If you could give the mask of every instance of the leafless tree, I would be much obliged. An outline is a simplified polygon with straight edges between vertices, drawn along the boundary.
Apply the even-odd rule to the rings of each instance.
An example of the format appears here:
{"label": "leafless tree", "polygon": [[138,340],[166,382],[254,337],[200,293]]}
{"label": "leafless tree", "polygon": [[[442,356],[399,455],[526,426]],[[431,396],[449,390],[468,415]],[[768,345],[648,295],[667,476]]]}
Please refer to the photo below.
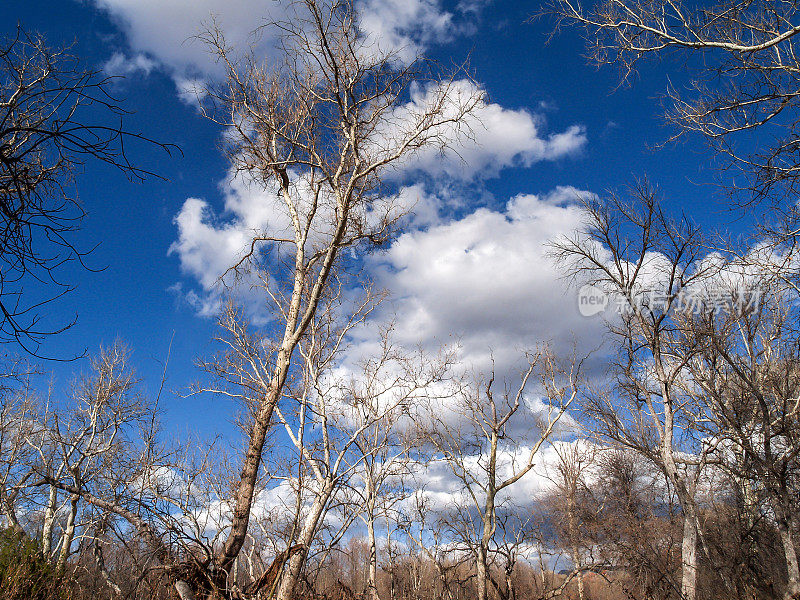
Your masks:
{"label": "leafless tree", "polygon": [[749,263],[739,263],[730,269],[729,278],[716,282],[716,293],[730,297],[729,305],[734,308],[741,297],[748,301],[739,303],[739,309],[717,310],[711,307],[688,314],[683,324],[695,347],[702,349],[688,365],[695,385],[695,405],[703,410],[702,429],[715,447],[720,467],[729,472],[738,485],[751,528],[757,519],[756,495],[761,491],[770,507],[783,547],[788,580],[785,593],[786,598],[800,597],[800,576],[795,538],[796,491],[800,445],[798,417],[800,389],[798,376],[797,333],[793,290],[784,284],[775,267],[782,269],[786,261],[764,261],[761,252],[752,252]]}
{"label": "leafless tree", "polygon": [[[529,364],[522,373],[518,387],[506,388],[497,396],[493,373],[469,386],[456,396],[451,407],[439,401],[432,402],[422,418],[428,423],[420,425],[423,433],[432,445],[439,460],[444,460],[459,482],[465,505],[453,507],[462,515],[463,540],[470,542],[470,549],[476,561],[476,582],[478,599],[485,600],[488,596],[490,560],[490,545],[497,530],[497,514],[503,499],[502,495],[533,469],[540,449],[548,443],[557,426],[579,393],[580,379],[580,363],[575,361],[564,367],[546,347],[537,352],[525,356]],[[532,394],[539,394],[544,402],[539,408],[528,403]],[[517,429],[525,417],[533,420],[525,426],[526,436],[521,438]],[[529,387],[532,376],[538,385]]]}
{"label": "leafless tree", "polygon": [[553,444],[557,458],[554,465],[546,467],[546,476],[555,484],[552,493],[552,510],[559,516],[562,523],[559,528],[564,534],[566,549],[573,566],[574,577],[577,581],[579,600],[585,600],[584,578],[585,570],[595,567],[587,557],[591,550],[591,537],[583,531],[584,513],[589,509],[587,489],[589,485],[588,479],[596,465],[598,449],[593,445],[579,436],[577,439]]}
{"label": "leafless tree", "polygon": [[[233,516],[227,539],[215,562],[224,571],[229,572],[245,541],[263,448],[275,409],[294,366],[295,354],[340,266],[343,249],[364,250],[389,238],[397,221],[408,208],[398,205],[389,186],[382,185],[382,173],[423,147],[445,147],[452,139],[452,132],[465,130],[464,117],[482,100],[482,93],[464,93],[451,78],[442,78],[423,60],[405,66],[396,55],[371,46],[358,29],[357,12],[352,3],[305,0],[291,3],[291,20],[268,25],[282,36],[282,61],[262,66],[251,55],[237,60],[217,28],[201,36],[228,71],[227,86],[209,92],[204,108],[208,116],[227,128],[226,145],[235,171],[263,189],[275,192],[275,213],[287,216],[288,230],[257,232],[234,269],[238,274],[249,268],[259,269],[276,329],[268,346],[258,353],[258,362],[249,362],[247,347],[229,346],[231,371],[219,370],[222,375],[238,381],[237,369],[241,369],[256,405],[235,498]],[[429,86],[428,100],[417,110],[402,110],[411,84]]]}
{"label": "leafless tree", "polygon": [[663,471],[641,454],[627,449],[609,448],[599,454],[597,462],[597,478],[586,490],[591,510],[582,513],[582,523],[585,535],[595,554],[595,562],[612,566],[621,577],[606,580],[610,586],[618,588],[628,600],[641,597],[670,598],[679,596],[681,583],[681,567],[674,559],[682,543],[682,522],[667,491]]}
{"label": "leafless tree", "polygon": [[405,508],[398,516],[400,530],[411,543],[411,547],[416,549],[423,558],[432,564],[438,581],[437,595],[448,600],[454,600],[463,581],[459,581],[459,573],[470,559],[467,549],[453,539],[453,525],[442,511],[433,503],[424,486],[412,485],[416,487]]}
{"label": "leafless tree", "polygon": [[41,431],[40,419],[41,411],[31,388],[29,369],[18,361],[7,365],[7,370],[1,379],[0,394],[0,503],[4,524],[19,533],[25,532],[18,513],[21,504],[25,502],[35,475],[34,469],[37,457],[30,442],[37,439]]}
{"label": "leafless tree", "polygon": [[[120,122],[126,111],[110,91],[111,80],[101,74],[84,68],[68,49],[55,50],[48,47],[41,36],[18,29],[15,36],[0,42],[0,266],[0,342],[14,341],[34,355],[44,337],[68,328],[72,323],[48,325],[40,311],[50,302],[70,291],[74,285],[61,279],[60,267],[70,261],[82,261],[87,253],[75,246],[71,234],[77,229],[84,214],[73,190],[74,178],[85,161],[94,160],[110,164],[131,179],[140,180],[153,173],[128,161],[125,144],[137,140],[153,144],[152,140],[124,129]],[[93,122],[99,109],[112,118],[112,123]],[[156,144],[169,153],[173,147],[164,144]]]}
{"label": "leafless tree", "polygon": [[[411,472],[413,461],[412,454],[415,447],[409,415],[423,393],[426,398],[442,393],[441,388],[446,388],[449,368],[452,356],[447,354],[434,358],[418,353],[409,353],[394,345],[391,339],[392,329],[388,328],[382,332],[380,354],[366,359],[361,365],[359,372],[360,385],[352,392],[354,424],[358,424],[359,433],[354,442],[354,460],[361,462],[351,487],[361,507],[360,516],[367,528],[368,568],[366,600],[378,600],[377,580],[378,574],[378,546],[376,530],[382,519],[387,520],[397,515],[398,505],[409,498],[410,492],[404,484]],[[391,532],[387,523],[387,536]],[[360,424],[369,424],[365,429]]]}
{"label": "leafless tree", "polygon": [[137,383],[129,362],[129,352],[120,343],[101,351],[91,364],[91,372],[77,379],[69,396],[73,403],[60,410],[52,409],[43,415],[40,434],[28,441],[39,456],[35,468],[38,479],[33,485],[47,489],[43,521],[43,547],[49,553],[54,522],[57,512],[57,504],[61,495],[66,494],[66,509],[56,565],[61,569],[65,565],[79,526],[84,530],[92,528],[90,523],[78,524],[80,504],[85,503],[103,511],[118,508],[117,516],[123,516],[126,510],[138,515],[138,510],[131,505],[132,497],[124,491],[138,484],[134,464],[140,468],[142,448],[133,439],[151,422],[153,408],[136,390]]}
{"label": "leafless tree", "polygon": [[608,322],[620,348],[614,392],[594,394],[587,402],[585,413],[604,438],[640,453],[663,469],[678,498],[685,517],[684,540],[682,552],[683,574],[680,594],[687,600],[695,599],[697,585],[699,517],[695,496],[698,481],[711,449],[700,445],[695,432],[696,413],[691,394],[686,393],[688,363],[699,350],[689,344],[679,321],[691,292],[715,272],[716,264],[701,262],[704,252],[699,230],[686,220],[672,222],[662,211],[651,188],[642,183],[633,190],[634,199],[628,204],[614,197],[604,204],[586,202],[588,221],[585,230],[554,243],[554,256],[564,261],[571,275],[578,276],[608,293],[623,313]]}
{"label": "leafless tree", "polygon": [[[297,586],[306,555],[327,512],[329,503],[337,493],[355,496],[354,515],[365,516],[369,538],[369,594],[376,594],[377,552],[375,529],[379,499],[387,480],[396,468],[394,463],[405,451],[405,447],[390,438],[391,430],[383,428],[406,415],[435,385],[444,381],[451,363],[450,359],[430,360],[423,354],[409,355],[392,343],[386,330],[378,353],[355,365],[355,372],[337,376],[334,370],[339,365],[352,328],[363,323],[376,304],[369,292],[348,320],[341,322],[340,295],[324,299],[297,350],[305,362],[304,376],[293,402],[276,406],[276,413],[298,453],[298,459],[308,470],[310,498],[305,517],[293,543],[304,548],[293,556],[276,592],[277,600],[289,600]],[[382,452],[392,463],[378,464]]]}

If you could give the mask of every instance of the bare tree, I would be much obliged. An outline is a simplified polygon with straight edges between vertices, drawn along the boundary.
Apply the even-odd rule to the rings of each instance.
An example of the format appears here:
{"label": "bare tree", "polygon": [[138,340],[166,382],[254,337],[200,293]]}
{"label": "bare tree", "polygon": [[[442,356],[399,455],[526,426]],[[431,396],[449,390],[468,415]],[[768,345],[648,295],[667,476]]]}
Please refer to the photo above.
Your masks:
{"label": "bare tree", "polygon": [[763,252],[752,252],[749,262],[730,265],[727,280],[715,281],[714,291],[718,297],[728,297],[730,309],[720,310],[710,307],[691,313],[685,321],[687,335],[700,350],[689,364],[692,380],[696,385],[695,404],[705,412],[700,424],[715,447],[719,465],[738,481],[744,509],[749,515],[750,528],[755,525],[755,495],[761,490],[771,510],[782,543],[788,580],[784,598],[800,598],[800,571],[795,540],[797,479],[800,453],[800,424],[797,419],[800,408],[800,357],[797,353],[797,317],[794,307],[794,291],[782,282],[781,274],[785,261],[764,261]]}
{"label": "bare tree", "polygon": [[[57,513],[62,514],[61,532],[56,561],[57,569],[64,569],[79,528],[89,529],[91,524],[78,522],[81,502],[110,497],[109,489],[119,493],[122,486],[131,484],[126,471],[120,478],[118,466],[123,465],[137,449],[133,444],[132,438],[152,415],[152,408],[135,390],[137,383],[129,364],[129,352],[118,342],[92,359],[90,372],[77,380],[70,394],[72,404],[64,409],[47,411],[40,418],[40,434],[27,441],[39,457],[34,467],[39,478],[30,485],[45,488],[47,492],[42,531],[42,543],[46,556],[51,552],[51,538]],[[66,510],[56,511],[59,497],[65,492]]]}
{"label": "bare tree", "polygon": [[[263,449],[274,411],[293,368],[295,353],[339,267],[343,249],[365,250],[370,245],[385,242],[405,209],[392,198],[391,187],[380,184],[383,172],[422,147],[446,145],[453,137],[448,134],[463,128],[463,118],[481,101],[482,93],[456,93],[453,79],[441,79],[421,61],[405,66],[393,55],[372,47],[358,29],[357,13],[352,3],[305,0],[292,3],[292,20],[269,25],[282,35],[283,61],[273,65],[260,65],[251,57],[237,61],[218,29],[212,29],[202,36],[228,71],[227,85],[222,90],[210,90],[206,115],[228,128],[228,152],[235,170],[255,184],[276,192],[276,211],[288,218],[288,230],[258,232],[234,269],[238,272],[258,265],[277,325],[270,342],[256,364],[247,362],[247,348],[230,346],[232,371],[219,370],[232,380],[239,380],[238,367],[249,372],[243,379],[253,386],[251,398],[257,403],[235,497],[233,516],[227,539],[217,559],[218,566],[228,573],[244,543]],[[430,84],[429,100],[417,111],[399,111],[412,83]],[[273,262],[264,264],[267,251]]]}
{"label": "bare tree", "polygon": [[674,489],[685,517],[682,557],[683,571],[681,594],[686,600],[695,600],[697,587],[699,516],[695,498],[697,484],[711,449],[702,447],[693,433],[696,416],[691,394],[686,394],[687,364],[698,350],[689,344],[678,320],[687,302],[687,293],[715,272],[715,265],[701,262],[703,251],[699,231],[686,220],[675,222],[665,217],[650,187],[643,184],[633,190],[634,200],[628,204],[614,198],[604,205],[585,203],[588,216],[586,230],[554,243],[554,256],[566,262],[570,274],[581,277],[609,294],[621,309],[622,315],[609,321],[609,326],[619,343],[615,393],[598,393],[588,400],[585,411],[598,431],[604,438],[643,454],[663,470]]}
{"label": "bare tree", "polygon": [[[692,79],[686,96],[670,89],[671,106],[666,119],[677,127],[676,137],[692,131],[701,134],[716,152],[728,158],[731,164],[742,169],[746,176],[747,202],[765,197],[782,188],[788,200],[796,192],[800,174],[798,147],[798,60],[795,44],[800,27],[800,15],[794,3],[774,0],[719,2],[695,5],[678,1],[602,0],[587,8],[572,0],[555,0],[547,7],[563,22],[576,24],[585,30],[591,60],[600,65],[617,64],[627,79],[639,62],[651,56],[662,58],[669,54],[700,55],[688,63]],[[756,140],[746,134],[760,131]]]}
{"label": "bare tree", "polygon": [[[612,586],[620,588],[628,600],[641,597],[664,598],[676,597],[680,592],[682,567],[675,564],[675,555],[679,554],[682,538],[682,520],[666,487],[663,471],[641,454],[627,449],[609,448],[599,454],[595,481],[586,490],[592,511],[583,513],[582,522],[587,539],[596,553],[595,562],[608,564],[623,576],[605,580]],[[677,567],[678,576],[674,576]]]}
{"label": "bare tree", "polygon": [[587,557],[590,549],[585,546],[592,543],[583,530],[583,514],[587,508],[587,477],[596,466],[597,449],[590,443],[579,439],[553,444],[557,457],[555,465],[548,469],[547,475],[554,485],[552,502],[554,511],[560,516],[563,523],[560,528],[564,534],[566,548],[572,563],[574,576],[577,581],[579,600],[585,600],[584,571],[595,566],[588,564]]}
{"label": "bare tree", "polygon": [[[352,392],[354,424],[367,424],[367,428],[358,427],[360,433],[354,440],[354,459],[361,463],[351,488],[361,506],[360,517],[367,527],[368,563],[366,600],[378,600],[377,578],[378,574],[378,546],[376,530],[383,516],[386,521],[397,514],[397,505],[410,497],[405,483],[413,465],[411,454],[416,443],[410,431],[411,423],[408,416],[414,409],[414,402],[422,392],[427,398],[437,393],[434,386],[444,386],[452,357],[445,355],[433,360],[418,353],[414,355],[394,346],[391,340],[392,331],[390,327],[382,333],[381,353],[364,361],[360,367],[361,384]],[[387,522],[387,535],[391,534]]]}
{"label": "bare tree", "polygon": [[[491,541],[497,530],[497,517],[503,494],[533,469],[539,451],[548,441],[579,392],[580,363],[574,362],[564,368],[547,348],[526,356],[528,364],[520,379],[519,385],[496,396],[494,373],[466,388],[455,399],[454,406],[448,407],[440,402],[432,402],[422,418],[429,424],[420,424],[422,431],[434,448],[439,460],[444,460],[462,486],[465,507],[454,507],[462,516],[463,537],[470,542],[470,549],[476,561],[477,598],[484,600],[488,597]],[[533,421],[526,425],[527,435],[518,441],[523,446],[517,447],[514,441],[519,435],[516,429],[524,416]],[[526,396],[539,393],[544,401],[541,407],[531,407]],[[532,375],[539,385],[533,390],[528,388]]]}
{"label": "bare tree", "polygon": [[27,501],[26,495],[30,494],[30,487],[35,475],[36,453],[30,442],[37,439],[41,432],[40,416],[41,412],[40,407],[33,394],[27,369],[21,363],[13,362],[7,366],[7,371],[0,379],[0,457],[0,512],[6,527],[10,527],[18,533],[24,532],[18,513],[21,504]]}
{"label": "bare tree", "polygon": [[433,565],[438,581],[437,595],[448,600],[454,600],[460,585],[458,574],[470,558],[468,552],[452,539],[453,528],[447,516],[436,510],[424,486],[418,486],[411,497],[413,503],[398,515],[399,525],[406,538],[412,541],[421,556]]}
{"label": "bare tree", "polygon": [[[234,169],[256,184],[277,192],[275,210],[288,216],[288,232],[257,232],[245,254],[234,268],[237,272],[258,266],[278,326],[257,362],[247,362],[248,348],[231,341],[228,367],[217,371],[231,380],[246,379],[255,407],[239,483],[236,487],[233,516],[227,539],[216,561],[222,570],[229,572],[246,536],[262,451],[275,409],[292,370],[295,353],[339,267],[341,253],[344,248],[363,249],[386,240],[404,209],[392,199],[390,187],[380,185],[383,171],[422,147],[448,143],[448,132],[459,128],[464,118],[482,98],[480,94],[453,94],[453,80],[431,80],[432,98],[418,112],[398,111],[412,82],[424,82],[424,62],[404,67],[393,54],[383,53],[368,45],[358,28],[356,11],[350,2],[327,3],[310,0],[293,3],[292,21],[271,25],[282,34],[284,59],[280,64],[261,66],[251,58],[237,61],[218,30],[211,30],[203,37],[229,71],[227,86],[208,95],[216,110],[208,109],[207,115],[228,128],[229,153]],[[264,264],[265,251],[275,262]],[[240,368],[249,372],[244,377],[236,373]]]}
{"label": "bare tree", "polygon": [[[129,162],[124,145],[135,140],[156,143],[141,135],[124,130],[120,122],[126,112],[119,101],[110,94],[111,79],[83,67],[68,49],[55,50],[48,47],[42,37],[18,28],[15,37],[0,42],[0,266],[0,342],[14,341],[34,355],[45,336],[62,331],[72,324],[48,325],[40,312],[45,305],[70,291],[74,285],[60,279],[60,266],[69,261],[83,261],[86,253],[75,246],[71,235],[77,228],[84,214],[73,190],[73,181],[81,166],[88,160],[96,160],[114,166],[131,179],[140,180],[152,173]],[[106,124],[91,121],[99,108],[117,122]],[[167,152],[173,150],[170,145],[156,144]]]}
{"label": "bare tree", "polygon": [[[298,453],[298,459],[308,470],[310,499],[304,519],[294,542],[304,549],[292,557],[276,593],[277,600],[289,600],[297,586],[307,553],[327,512],[329,503],[337,493],[355,496],[356,502],[351,512],[355,518],[364,514],[369,536],[369,594],[376,594],[377,561],[375,531],[379,495],[396,466],[394,461],[405,452],[405,447],[389,438],[390,431],[383,428],[412,411],[410,406],[421,401],[435,385],[444,381],[451,363],[447,355],[441,360],[430,360],[424,354],[408,355],[389,340],[390,330],[385,332],[379,352],[355,365],[355,372],[337,376],[334,369],[339,366],[351,331],[368,317],[376,303],[369,292],[348,320],[341,322],[341,299],[338,294],[325,301],[310,324],[298,350],[305,363],[304,375],[294,403],[276,407],[276,413]],[[388,457],[389,464],[378,464],[382,452]],[[359,488],[358,479],[365,485],[360,494],[352,488]]]}

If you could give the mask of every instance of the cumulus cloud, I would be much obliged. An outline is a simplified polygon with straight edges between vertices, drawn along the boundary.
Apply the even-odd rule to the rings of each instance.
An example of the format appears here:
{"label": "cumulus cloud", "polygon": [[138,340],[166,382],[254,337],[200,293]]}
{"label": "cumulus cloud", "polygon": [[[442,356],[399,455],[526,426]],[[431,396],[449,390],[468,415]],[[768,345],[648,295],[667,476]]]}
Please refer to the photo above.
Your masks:
{"label": "cumulus cloud", "polygon": [[437,0],[364,0],[359,5],[359,27],[365,33],[368,45],[384,52],[396,52],[405,63],[411,62],[434,40],[449,37],[454,31],[454,14],[443,10]]}
{"label": "cumulus cloud", "polygon": [[[687,264],[675,264],[667,255],[656,251],[645,252],[641,263],[623,262],[622,266],[625,270],[625,279],[634,281],[628,292],[624,293],[608,280],[604,273],[596,271],[590,279],[597,277],[593,287],[607,296],[608,302],[599,311],[606,317],[643,309],[658,312],[667,310],[693,312],[747,310],[756,308],[765,296],[773,294],[780,298],[787,290],[783,283],[786,273],[796,272],[798,262],[793,255],[771,245],[755,245],[740,256],[713,251]],[[597,246],[596,257],[611,265],[611,254],[608,249]],[[672,302],[672,294],[677,294]]]}
{"label": "cumulus cloud", "polygon": [[219,309],[224,274],[249,250],[252,237],[266,232],[274,236],[285,236],[290,227],[290,220],[277,201],[277,188],[264,189],[241,175],[235,176],[231,173],[221,187],[224,200],[224,207],[221,215],[217,215],[206,200],[198,198],[187,198],[175,219],[179,237],[170,247],[167,254],[179,257],[182,271],[196,280],[200,286],[200,293],[192,289],[184,291],[183,286],[172,287],[204,316],[214,316]]}
{"label": "cumulus cloud", "polygon": [[[177,284],[169,288],[190,304],[203,316],[213,316],[218,312],[225,283],[232,283],[232,278],[225,278],[226,272],[250,251],[253,238],[257,236],[267,236],[273,239],[294,240],[294,235],[288,210],[280,198],[276,184],[265,186],[242,173],[235,174],[232,170],[220,185],[223,201],[223,209],[216,212],[206,199],[188,198],[175,218],[178,234],[167,253],[178,257],[182,271],[199,284],[199,291]],[[391,197],[377,199],[365,214],[367,220],[381,212],[385,204],[400,213],[410,211],[405,223],[411,227],[422,227],[439,220],[437,200],[420,185],[400,187]],[[290,178],[300,204],[312,197],[307,181],[302,175],[290,171]],[[319,202],[320,222],[332,222],[333,217],[326,218],[325,213],[335,210],[335,200],[322,193]],[[256,283],[254,279],[238,285],[241,300],[253,310],[258,306],[264,311],[264,301],[249,301],[248,283]],[[315,228],[310,234],[308,244],[312,247],[327,243],[328,232],[322,228]],[[292,242],[277,246],[277,253],[293,251]],[[250,312],[252,317],[261,322],[268,321],[268,315]],[[256,251],[264,250],[267,246],[259,246]]]}
{"label": "cumulus cloud", "polygon": [[[447,147],[443,153],[437,145],[426,146],[396,164],[396,170],[399,177],[423,173],[433,176],[446,176],[463,180],[497,176],[502,169],[513,166],[527,167],[536,162],[559,159],[579,153],[587,142],[585,127],[575,124],[562,132],[543,135],[544,118],[523,109],[515,110],[487,101],[482,90],[470,80],[460,80],[448,85],[444,115],[457,114],[459,108],[470,104],[474,98],[480,98],[473,109],[456,124],[446,123],[436,132]],[[441,101],[442,89],[438,84],[425,87],[417,86],[412,89],[409,102],[398,107],[388,120],[392,126],[379,132],[381,139],[392,140],[395,136],[393,130],[407,131],[419,115],[428,112]]]}
{"label": "cumulus cloud", "polygon": [[[574,293],[561,278],[561,273],[547,256],[547,241],[581,227],[584,213],[575,201],[586,192],[563,186],[543,195],[519,195],[511,199],[502,211],[483,208],[454,221],[443,221],[436,197],[419,184],[399,189],[396,201],[408,207],[417,206],[410,218],[410,228],[384,252],[369,259],[368,269],[378,286],[390,290],[392,301],[385,306],[385,318],[395,317],[397,338],[402,344],[431,346],[460,340],[466,360],[482,368],[493,354],[496,363],[509,372],[519,358],[521,350],[551,340],[564,351],[574,338],[595,344],[603,327],[601,319],[587,319],[579,314]],[[266,190],[236,177],[223,185],[224,209],[218,216],[204,199],[188,198],[177,216],[178,238],[168,251],[179,258],[182,270],[198,282],[202,298],[194,294],[193,301],[206,316],[213,313],[221,275],[248,250],[251,238],[258,232],[284,236],[289,228],[288,216],[284,214],[273,190]],[[371,333],[361,332],[363,344],[376,342],[366,339]]]}
{"label": "cumulus cloud", "polygon": [[163,2],[159,0],[94,0],[95,4],[109,14],[126,34],[128,44],[135,51],[147,53],[177,75],[185,77],[191,75],[219,75],[221,68],[210,59],[203,46],[194,39],[204,26],[213,16],[231,44],[237,45],[246,43],[253,29],[272,19],[279,18],[285,15],[285,8],[280,3],[257,0],[204,0]]}
{"label": "cumulus cloud", "polygon": [[[255,45],[256,55],[265,58],[274,54],[277,40],[273,32],[261,30],[254,35],[254,29],[271,22],[291,20],[291,2],[264,2],[260,0],[203,0],[166,2],[159,0],[93,0],[95,5],[109,14],[125,33],[128,45],[135,52],[143,52],[155,59],[171,73],[177,84],[186,79],[213,79],[223,74],[222,66],[213,61],[196,37],[212,19],[224,34],[227,43],[235,48],[245,48],[251,44]],[[394,52],[401,61],[409,62],[433,43],[448,39],[462,29],[467,21],[473,19],[479,5],[474,3],[468,7],[457,7],[454,13],[444,10],[439,0],[361,0],[356,3],[359,10],[359,27],[365,34],[368,46],[380,51]]]}
{"label": "cumulus cloud", "polygon": [[395,319],[397,339],[403,344],[433,347],[459,339],[466,362],[484,370],[493,358],[497,369],[504,374],[514,374],[522,350],[549,341],[559,350],[566,353],[576,339],[581,349],[588,351],[602,335],[604,325],[600,319],[587,319],[579,314],[575,292],[562,278],[561,272],[548,257],[548,241],[581,227],[585,215],[575,200],[588,193],[569,187],[560,187],[545,195],[519,195],[511,199],[502,210],[480,209],[460,219],[402,234],[386,252],[373,258],[370,267],[377,283],[390,291],[392,300],[384,309],[386,317]]}

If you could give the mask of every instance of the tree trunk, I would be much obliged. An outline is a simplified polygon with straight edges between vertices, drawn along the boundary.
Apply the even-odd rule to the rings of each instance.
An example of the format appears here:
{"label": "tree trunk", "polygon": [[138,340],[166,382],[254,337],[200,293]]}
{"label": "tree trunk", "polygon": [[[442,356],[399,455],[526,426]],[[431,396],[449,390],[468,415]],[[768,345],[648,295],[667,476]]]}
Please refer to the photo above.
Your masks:
{"label": "tree trunk", "polygon": [[4,491],[1,484],[0,487],[0,500],[3,506],[3,511],[11,528],[18,534],[23,534],[25,533],[23,528],[19,522],[12,502]]}
{"label": "tree trunk", "polygon": [[516,600],[516,591],[514,587],[513,580],[513,565],[511,569],[506,572],[506,596],[507,600]]}
{"label": "tree trunk", "polygon": [[98,536],[92,545],[92,550],[95,560],[96,565],[100,574],[110,589],[113,598],[118,598],[122,596],[122,590],[112,579],[106,567],[100,540]]}
{"label": "tree trunk", "polygon": [[43,522],[42,531],[42,555],[49,561],[52,550],[52,534],[55,518],[57,499],[57,491],[54,485],[49,485],[49,493],[48,502],[46,506]]}
{"label": "tree trunk", "polygon": [[488,588],[487,584],[488,580],[488,552],[482,540],[478,550],[476,569],[477,600],[486,600],[487,596]]}
{"label": "tree trunk", "polygon": [[225,543],[219,563],[222,569],[229,573],[246,537],[254,492],[262,457],[262,452],[271,421],[272,415],[278,395],[278,391],[272,390],[259,409],[249,436],[249,441],[244,463],[235,496],[235,504],[231,526],[231,530]]}
{"label": "tree trunk", "polygon": [[70,499],[70,510],[68,514],[67,521],[62,537],[62,542],[56,566],[57,571],[61,571],[65,566],[70,552],[72,541],[74,537],[76,516],[78,507],[79,495],[73,494]]}
{"label": "tree trunk", "polygon": [[309,513],[306,518],[304,525],[296,542],[304,548],[291,557],[288,568],[281,579],[275,598],[277,600],[292,600],[311,544],[317,531],[319,524],[332,491],[331,489],[326,489],[316,498]]}
{"label": "tree trunk", "polygon": [[695,600],[697,588],[697,551],[698,533],[696,525],[696,521],[693,514],[688,514],[684,510],[684,523],[682,549],[682,570],[681,595],[683,600]]}
{"label": "tree trunk", "polygon": [[174,586],[176,591],[178,595],[181,600],[195,600],[194,594],[190,585],[184,581],[180,580],[175,582]]}
{"label": "tree trunk", "polygon": [[571,539],[573,567],[577,570],[577,576],[578,594],[579,600],[585,600],[584,584],[582,566],[583,568],[582,559],[578,545],[578,531],[577,522],[575,514],[575,498],[577,494],[577,485],[571,485],[568,493],[567,506],[568,514],[569,534]]}
{"label": "tree trunk", "polygon": [[369,553],[368,578],[367,585],[367,600],[379,600],[379,596],[377,590],[377,549],[375,536],[374,517],[374,510],[370,509],[367,522]]}
{"label": "tree trunk", "polygon": [[486,600],[488,591],[488,553],[489,543],[494,533],[495,521],[495,508],[497,451],[498,441],[497,431],[492,431],[489,450],[489,462],[487,473],[488,478],[486,492],[486,496],[482,518],[483,529],[478,551],[477,570],[477,600]]}
{"label": "tree trunk", "polygon": [[794,600],[800,598],[800,569],[798,565],[798,561],[797,554],[792,532],[792,520],[791,513],[780,506],[777,516],[777,525],[784,551],[787,570],[787,585],[784,597],[787,600]]}
{"label": "tree trunk", "polygon": [[386,515],[386,561],[389,566],[389,600],[395,600],[395,577],[394,573],[395,565],[395,560],[392,551],[392,531],[389,525],[389,514],[387,510]]}
{"label": "tree trunk", "polygon": [[[676,464],[673,445],[674,433],[674,420],[673,407],[670,391],[657,348],[653,348],[657,357],[656,364],[661,386],[661,395],[663,399],[664,422],[661,434],[661,458],[666,474],[673,485],[684,517],[684,522],[681,561],[682,565],[681,580],[681,600],[695,600],[697,589],[697,546],[698,542],[697,515],[694,499],[693,491],[679,471]],[[654,415],[654,421],[658,421]]]}

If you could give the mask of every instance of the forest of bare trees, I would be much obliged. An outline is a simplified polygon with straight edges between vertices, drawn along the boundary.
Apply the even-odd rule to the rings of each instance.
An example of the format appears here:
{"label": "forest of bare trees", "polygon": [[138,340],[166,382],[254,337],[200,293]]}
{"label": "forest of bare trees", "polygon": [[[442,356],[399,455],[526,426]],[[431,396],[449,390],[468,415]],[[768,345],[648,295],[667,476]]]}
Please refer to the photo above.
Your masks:
{"label": "forest of bare trees", "polygon": [[[800,282],[796,190],[798,179],[796,5],[783,1],[728,2],[701,7],[668,1],[606,0],[591,6],[555,0],[536,17],[583,30],[593,62],[620,67],[625,80],[647,57],[686,52],[686,65],[702,64],[688,96],[667,93],[668,137],[701,136],[726,178],[731,206],[762,215],[748,237],[734,241],[669,210],[670,201],[644,176],[620,193],[573,199],[582,214],[582,228],[548,242],[547,257],[579,298],[591,293],[609,303],[605,336],[590,354],[538,339],[519,349],[514,372],[469,364],[455,340],[434,348],[404,344],[393,323],[383,323],[373,344],[354,344],[388,297],[365,273],[364,261],[399,236],[416,208],[397,194],[394,172],[418,156],[454,154],[475,137],[488,99],[465,64],[448,68],[420,57],[411,61],[368,40],[360,31],[357,3],[297,0],[287,20],[266,24],[280,37],[280,59],[262,63],[251,50],[233,47],[214,21],[197,37],[224,72],[224,82],[197,91],[197,112],[225,131],[223,148],[232,174],[264,191],[278,227],[255,231],[222,278],[230,286],[217,316],[214,351],[197,357],[198,379],[182,396],[217,395],[233,401],[239,439],[208,441],[174,435],[163,426],[162,392],[147,391],[123,342],[100,348],[67,386],[45,385],[37,344],[62,329],[40,326],[39,309],[72,288],[57,278],[59,266],[83,256],[71,240],[82,212],[67,190],[81,161],[100,159],[136,179],[151,174],[129,162],[121,141],[146,137],[80,121],[83,103],[100,103],[115,115],[124,115],[103,79],[23,30],[1,50],[0,125],[0,342],[6,345],[0,380],[0,599],[360,600],[667,600],[800,599]],[[269,319],[258,324],[231,290],[248,285]],[[29,299],[19,284],[30,277],[53,293]],[[766,134],[734,142],[755,129]]]}

